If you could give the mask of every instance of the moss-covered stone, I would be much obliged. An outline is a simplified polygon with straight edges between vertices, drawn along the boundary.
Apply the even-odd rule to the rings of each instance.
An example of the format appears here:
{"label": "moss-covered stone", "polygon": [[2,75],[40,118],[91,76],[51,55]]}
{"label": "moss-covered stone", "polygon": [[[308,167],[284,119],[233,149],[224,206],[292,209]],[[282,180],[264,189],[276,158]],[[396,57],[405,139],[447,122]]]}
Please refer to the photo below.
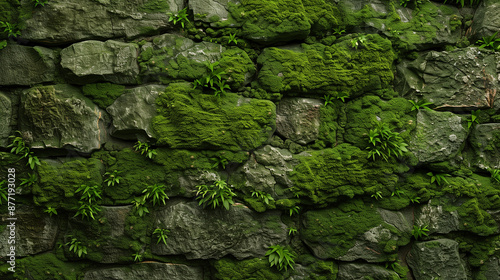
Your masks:
{"label": "moss-covered stone", "polygon": [[33,187],[33,198],[36,205],[43,205],[54,208],[62,208],[74,211],[79,208],[78,201],[80,198],[80,194],[75,194],[76,189],[84,184],[88,186],[101,186],[104,167],[100,161],[96,159],[72,158],[74,159],[57,161],[55,160],[41,160],[41,164],[38,168],[39,183]]}
{"label": "moss-covered stone", "polygon": [[92,100],[96,104],[100,107],[104,109],[112,104],[114,100],[124,93],[125,87],[126,86],[108,83],[99,83],[97,84],[87,84],[82,88],[83,94]]}
{"label": "moss-covered stone", "polygon": [[280,280],[285,279],[281,272],[274,268],[271,268],[267,258],[256,258],[245,260],[239,261],[227,258],[223,258],[214,262],[214,266],[217,271],[215,275],[216,279],[225,280],[246,280],[250,279],[257,280]]}
{"label": "moss-covered stone", "polygon": [[292,95],[300,94],[304,95],[317,94],[343,93],[352,98],[362,95],[364,92],[376,90],[387,87],[394,77],[391,68],[395,57],[390,41],[377,35],[366,35],[363,45],[356,49],[352,47],[348,37],[344,37],[336,44],[329,46],[318,44],[309,45],[303,44],[297,49],[266,48],[259,57],[257,61],[261,68],[256,82],[252,83],[252,87],[260,87],[269,92],[282,92]]}
{"label": "moss-covered stone", "polygon": [[232,48],[227,50],[222,53],[222,57],[219,61],[219,67],[227,74],[223,75],[224,79],[233,90],[238,90],[249,83],[252,79],[256,72],[256,69],[254,64],[245,51],[238,48]]}
{"label": "moss-covered stone", "polygon": [[59,259],[52,253],[46,253],[16,260],[15,274],[7,270],[10,265],[5,264],[0,267],[0,275],[4,279],[29,279],[52,280],[70,280],[82,278],[84,269],[90,266],[90,264],[85,262],[66,262]]}
{"label": "moss-covered stone", "polygon": [[294,182],[295,193],[299,195],[301,199],[304,203],[311,203],[320,207],[332,202],[347,198],[354,198],[356,195],[373,194],[380,190],[384,196],[389,196],[398,181],[398,177],[395,173],[397,164],[392,164],[382,161],[378,161],[372,162],[367,159],[367,153],[349,144],[344,143],[334,148],[311,152],[311,156],[304,156],[300,158],[301,163],[294,168],[290,175],[290,179]]}
{"label": "moss-covered stone", "polygon": [[254,149],[262,145],[273,134],[275,127],[275,105],[269,101],[261,100],[255,100],[239,98],[236,94],[228,93],[222,98],[201,94],[199,90],[193,90],[190,84],[183,84],[172,84],[167,88],[165,93],[157,99],[158,116],[153,119],[153,127],[157,133],[159,145],[167,145],[173,148],[210,149],[223,149],[233,151],[247,150]]}

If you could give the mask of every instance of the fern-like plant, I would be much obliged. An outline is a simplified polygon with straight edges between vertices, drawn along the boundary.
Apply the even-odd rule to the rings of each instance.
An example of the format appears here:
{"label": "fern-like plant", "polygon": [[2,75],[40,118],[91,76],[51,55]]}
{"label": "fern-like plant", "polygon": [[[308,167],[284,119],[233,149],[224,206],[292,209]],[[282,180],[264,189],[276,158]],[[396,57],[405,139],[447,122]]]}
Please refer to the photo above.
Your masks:
{"label": "fern-like plant", "polygon": [[272,245],[274,246],[270,246],[265,256],[268,256],[269,260],[270,266],[271,267],[275,266],[280,271],[284,269],[285,269],[286,272],[288,268],[294,269],[293,265],[296,264],[294,260],[295,256],[287,249],[286,249],[280,245]]}
{"label": "fern-like plant", "polygon": [[403,153],[408,151],[406,147],[408,146],[404,141],[402,137],[397,132],[393,132],[390,127],[386,123],[378,122],[376,127],[369,131],[368,139],[369,145],[367,148],[369,150],[368,157],[374,160],[378,157],[384,159],[382,160],[388,161],[392,157],[398,157],[403,155]]}
{"label": "fern-like plant", "polygon": [[223,180],[218,180],[220,181],[215,181],[213,185],[201,185],[197,186],[198,190],[196,194],[199,201],[199,205],[202,205],[204,209],[207,206],[211,206],[212,208],[223,207],[228,210],[229,210],[230,205],[234,205],[233,198],[237,194],[233,192],[231,187]]}

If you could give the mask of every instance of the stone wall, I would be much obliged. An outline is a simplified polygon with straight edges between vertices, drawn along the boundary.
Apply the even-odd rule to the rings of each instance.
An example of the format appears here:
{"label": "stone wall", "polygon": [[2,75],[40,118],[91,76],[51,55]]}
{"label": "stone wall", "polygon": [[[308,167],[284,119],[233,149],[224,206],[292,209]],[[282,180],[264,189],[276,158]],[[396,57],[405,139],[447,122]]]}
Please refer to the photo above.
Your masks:
{"label": "stone wall", "polygon": [[500,279],[500,103],[496,97],[500,69],[499,43],[480,46],[500,29],[499,0],[468,1],[463,8],[458,1],[306,0],[5,0],[0,3],[0,115],[0,260],[1,279],[190,279],[329,279]]}

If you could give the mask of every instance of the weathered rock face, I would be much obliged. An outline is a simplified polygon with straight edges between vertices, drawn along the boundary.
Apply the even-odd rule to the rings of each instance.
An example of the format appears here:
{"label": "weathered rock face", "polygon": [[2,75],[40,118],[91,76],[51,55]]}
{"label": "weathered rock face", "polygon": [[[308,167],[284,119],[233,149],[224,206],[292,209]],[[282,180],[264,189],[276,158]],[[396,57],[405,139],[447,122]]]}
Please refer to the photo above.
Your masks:
{"label": "weathered rock face", "polygon": [[366,275],[372,278],[372,279],[397,280],[401,279],[396,272],[389,270],[379,266],[368,264],[346,263],[348,264],[339,264],[339,274],[337,275],[337,279],[354,280],[361,280],[366,279]]}
{"label": "weathered rock face", "polygon": [[154,38],[153,43],[147,43],[141,47],[140,61],[141,75],[143,82],[158,80],[167,82],[170,79],[179,79],[192,80],[203,77],[208,70],[206,65],[219,60],[225,48],[218,44],[207,42],[196,43],[188,38],[173,34],[165,34]]}
{"label": "weathered rock face", "polygon": [[398,47],[421,50],[437,45],[446,44],[456,44],[460,37],[460,29],[462,16],[457,8],[443,5],[429,1],[418,5],[418,12],[415,12],[415,8],[410,5],[403,6],[401,5],[393,5],[390,1],[344,0],[340,0],[338,7],[343,17],[338,17],[338,20],[358,32],[367,32],[382,33],[394,40]]}
{"label": "weathered rock face", "polygon": [[48,86],[36,87],[23,91],[21,111],[22,115],[20,127],[22,132],[28,132],[29,136],[28,142],[30,142],[32,148],[64,148],[73,149],[80,152],[89,153],[94,150],[99,149],[106,140],[106,129],[108,125],[108,117],[106,112],[99,108],[88,99],[82,95],[79,89],[68,85],[56,85],[54,86]]}
{"label": "weathered rock face", "polygon": [[285,187],[289,187],[293,184],[288,176],[288,172],[293,171],[293,167],[298,164],[298,160],[294,159],[292,153],[286,149],[282,149],[278,148],[268,145],[267,145],[262,148],[255,151],[254,153],[256,162],[264,166],[269,171],[276,181],[279,184]]}
{"label": "weathered rock face", "polygon": [[360,201],[342,205],[336,209],[328,209],[308,211],[303,216],[302,222],[303,226],[301,238],[304,242],[313,252],[315,256],[322,259],[331,258],[346,261],[350,261],[361,259],[371,262],[389,261],[389,254],[397,252],[398,246],[408,244],[411,227],[410,222],[400,213],[381,209],[378,213]]}
{"label": "weathered rock face", "polygon": [[153,263],[142,263],[131,266],[110,268],[103,268],[89,271],[85,273],[84,280],[96,280],[100,279],[119,280],[140,280],[144,279],[159,280],[165,279],[180,280],[203,280],[203,269],[200,267],[192,267],[181,264],[157,263]]}
{"label": "weathered rock face", "polygon": [[[55,244],[57,235],[58,228],[56,219],[45,215],[41,217],[35,211],[33,207],[17,204],[16,206],[15,215],[16,221],[11,221],[7,220],[11,216],[7,214],[0,215],[3,224],[7,226],[2,231],[0,235],[0,253],[5,256],[10,253],[10,247],[15,245],[15,256],[20,257],[37,254],[51,250]],[[14,228],[8,226],[11,222],[16,223]],[[15,240],[15,244],[8,241],[10,240]]]}
{"label": "weathered rock face", "polygon": [[[229,3],[235,4],[238,2],[234,0],[194,0],[189,2],[189,7],[193,12],[193,13],[197,19],[206,22],[213,23],[214,25],[221,26],[225,25],[228,21],[229,15]],[[197,14],[204,16],[196,16]]]}
{"label": "weathered rock face", "polygon": [[118,98],[116,100],[113,104],[106,109],[112,118],[112,128],[111,135],[115,137],[130,140],[140,139],[145,137],[154,138],[154,133],[152,127],[152,120],[156,113],[156,107],[155,102],[157,97],[165,90],[166,86],[154,85],[148,85],[135,88],[129,90]]}
{"label": "weathered rock face", "polygon": [[415,131],[408,148],[413,152],[418,159],[420,163],[425,163],[449,160],[455,156],[461,149],[467,137],[467,132],[462,125],[462,119],[458,116],[450,112],[441,112],[421,109],[417,114],[417,123]]}
{"label": "weathered rock face", "polygon": [[226,93],[223,99],[203,94],[197,90],[193,90],[191,84],[183,83],[177,83],[168,85],[165,93],[158,98],[157,103],[160,112],[153,120],[153,126],[158,138],[158,145],[168,145],[172,148],[211,149],[237,151],[254,149],[262,145],[273,134],[275,127],[275,104],[266,100],[246,99],[232,93]]}
{"label": "weathered rock face", "polygon": [[436,240],[423,242],[418,242],[414,244],[407,258],[409,264],[416,279],[430,280],[439,277],[443,279],[451,279],[464,280],[468,279],[466,269],[464,263],[459,254],[458,247],[458,243],[452,240],[446,239],[440,239]]}
{"label": "weathered rock face", "polygon": [[500,124],[496,123],[488,123],[486,124],[480,124],[475,126],[469,140],[474,151],[473,163],[478,167],[482,169],[500,169]]}
{"label": "weathered rock face", "polygon": [[273,47],[264,49],[257,61],[261,67],[256,81],[252,83],[252,87],[259,87],[269,92],[285,92],[290,95],[298,95],[305,96],[312,93],[326,94],[343,93],[350,97],[360,96],[367,91],[379,89],[393,80],[393,74],[391,70],[394,55],[390,41],[377,35],[367,35],[364,41],[364,46],[354,49],[348,37],[343,37],[330,46],[321,44],[303,44],[298,47],[277,48]]}
{"label": "weathered rock face", "polygon": [[22,38],[31,41],[49,44],[63,44],[92,39],[108,39],[118,37],[134,37],[140,35],[146,35],[169,27],[167,12],[175,13],[184,8],[184,2],[180,0],[154,1],[137,0],[52,0],[49,5],[45,5],[42,9],[35,9],[31,18],[27,20],[26,27],[23,31]]}
{"label": "weathered rock face", "polygon": [[322,104],[320,100],[315,99],[294,98],[290,99],[285,99],[281,100],[277,107],[276,128],[276,132],[282,136],[291,140],[297,143],[305,145],[316,140],[319,134],[320,122],[320,113],[319,109]]}
{"label": "weathered rock face", "polygon": [[397,83],[398,92],[418,100],[424,99],[428,102],[432,102],[439,108],[455,110],[474,110],[478,108],[484,108],[493,107],[494,97],[498,90],[499,92],[496,56],[490,52],[473,47],[459,49],[449,52],[430,51],[413,61],[404,61],[397,66],[400,79]]}
{"label": "weathered rock face", "polygon": [[485,0],[481,1],[479,6],[475,12],[474,17],[472,23],[472,38],[471,42],[473,42],[487,36],[491,36],[500,29],[500,15],[496,12],[500,7],[500,2],[493,0]]}
{"label": "weathered rock face", "polygon": [[496,257],[490,257],[480,269],[480,270],[475,277],[475,279],[480,280],[499,279],[500,277],[500,262],[498,258]]}
{"label": "weathered rock face", "polygon": [[76,43],[61,51],[61,66],[65,69],[69,70],[68,78],[76,83],[82,84],[103,81],[107,81],[115,83],[130,84],[136,83],[136,78],[139,73],[139,68],[137,62],[137,47],[133,44],[109,40],[105,42],[95,41],[85,41],[80,43]]}
{"label": "weathered rock face", "polygon": [[5,95],[0,92],[0,147],[6,147],[8,144],[8,138],[10,134],[11,136],[11,129],[10,124],[11,126],[12,108],[12,103],[10,99]]}
{"label": "weathered rock face", "polygon": [[460,218],[457,211],[447,211],[443,209],[443,205],[434,205],[430,203],[422,206],[418,211],[415,218],[415,225],[426,225],[429,230],[432,234],[434,232],[442,234],[446,234],[453,231],[458,231],[460,227]]}
{"label": "weathered rock face", "polygon": [[30,47],[12,44],[10,44],[1,50],[0,55],[0,84],[3,85],[31,85],[44,82],[52,82],[54,79],[56,67],[55,66],[55,52],[50,49],[42,47]]}
{"label": "weathered rock face", "polygon": [[189,259],[200,259],[219,258],[229,254],[239,259],[251,257],[261,257],[265,254],[269,246],[279,244],[285,241],[287,237],[287,227],[280,221],[280,211],[268,211],[263,214],[257,214],[243,205],[230,206],[230,210],[220,209],[204,209],[195,202],[169,201],[165,207],[156,212],[154,218],[156,227],[165,228],[170,230],[168,237],[167,244],[152,244],[152,252],[159,255],[171,255],[180,254],[184,255]]}

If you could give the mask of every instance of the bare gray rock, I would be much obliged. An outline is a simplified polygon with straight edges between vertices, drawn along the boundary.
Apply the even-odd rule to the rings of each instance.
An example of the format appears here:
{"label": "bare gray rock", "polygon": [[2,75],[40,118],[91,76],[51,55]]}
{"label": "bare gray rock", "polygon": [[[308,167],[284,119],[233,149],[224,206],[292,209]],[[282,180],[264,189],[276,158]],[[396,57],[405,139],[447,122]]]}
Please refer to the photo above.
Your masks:
{"label": "bare gray rock", "polygon": [[111,280],[141,280],[145,279],[156,280],[162,280],[166,279],[173,280],[203,280],[203,267],[196,267],[179,264],[167,263],[149,262],[147,263],[142,263],[129,266],[106,268],[101,268],[89,271],[85,273],[84,280],[100,280],[104,279]]}
{"label": "bare gray rock", "polygon": [[320,113],[319,109],[322,104],[321,100],[302,98],[289,98],[281,100],[277,106],[276,127],[276,132],[284,137],[300,144],[307,144],[316,140],[318,137],[320,125]]}
{"label": "bare gray rock", "polygon": [[30,47],[13,44],[9,44],[0,51],[0,74],[0,85],[31,85],[44,82],[51,82],[54,80],[56,68],[55,65],[55,52],[50,49],[42,47]]}

